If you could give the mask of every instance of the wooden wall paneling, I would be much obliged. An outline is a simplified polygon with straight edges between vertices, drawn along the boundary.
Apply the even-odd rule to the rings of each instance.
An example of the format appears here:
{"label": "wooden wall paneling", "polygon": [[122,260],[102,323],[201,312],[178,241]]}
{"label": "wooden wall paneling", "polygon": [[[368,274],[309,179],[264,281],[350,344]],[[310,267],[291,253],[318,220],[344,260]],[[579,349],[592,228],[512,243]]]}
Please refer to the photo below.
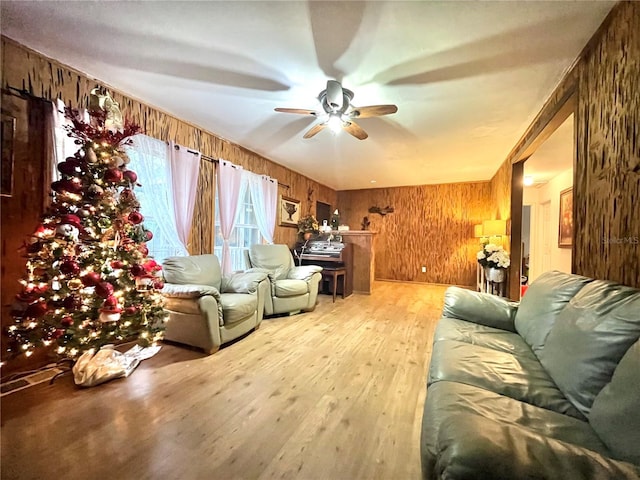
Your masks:
{"label": "wooden wall paneling", "polygon": [[214,162],[201,160],[198,182],[198,194],[194,208],[193,226],[190,235],[188,249],[191,255],[208,254],[213,253],[214,222],[215,176]]}
{"label": "wooden wall paneling", "polygon": [[[376,232],[375,245],[375,278],[408,281],[470,285],[475,284],[476,266],[476,254],[479,248],[477,239],[473,238],[473,226],[490,217],[490,182],[414,186],[377,189],[339,191],[337,204],[344,222],[352,229],[359,229],[364,215],[371,221],[370,230]],[[373,206],[392,206],[396,211],[383,217],[378,214],[369,214],[368,209]],[[427,273],[420,272],[422,265],[427,267]]]}
{"label": "wooden wall paneling", "polygon": [[640,200],[640,57],[640,2],[621,2],[612,12],[599,39],[586,54],[579,67],[578,108],[576,118],[577,149],[575,163],[574,206],[575,240],[573,255],[573,270],[581,275],[612,280],[640,288],[640,216],[637,211]]}
{"label": "wooden wall paneling", "polygon": [[512,209],[510,215],[510,222],[509,241],[504,245],[510,245],[510,258],[511,262],[509,270],[507,296],[514,300],[520,300],[520,282],[522,259],[522,223],[524,166],[525,162],[523,161],[512,164],[511,187],[511,202]]}
{"label": "wooden wall paneling", "polygon": [[[45,209],[45,203],[42,193],[42,185],[49,179],[48,158],[45,154],[46,143],[45,131],[45,102],[2,93],[2,113],[15,118],[13,181],[13,188],[11,196],[2,196],[0,208],[2,229],[0,266],[1,276],[1,320],[2,360],[8,357],[6,349],[8,339],[5,329],[12,324],[11,307],[20,288],[19,280],[26,274],[26,261],[21,248],[36,228]],[[27,370],[47,363],[49,351],[45,349],[37,352],[31,357],[20,357],[7,363],[2,369],[3,376],[15,370]]]}

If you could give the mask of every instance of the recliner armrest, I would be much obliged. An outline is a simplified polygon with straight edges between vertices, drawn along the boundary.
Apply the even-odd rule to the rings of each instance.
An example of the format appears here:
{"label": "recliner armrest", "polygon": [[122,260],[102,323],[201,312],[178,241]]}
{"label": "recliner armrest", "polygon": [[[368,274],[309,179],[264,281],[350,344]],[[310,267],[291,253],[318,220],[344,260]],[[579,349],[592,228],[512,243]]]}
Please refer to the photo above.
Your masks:
{"label": "recliner armrest", "polygon": [[314,274],[322,271],[322,267],[314,265],[305,265],[301,266],[296,266],[290,269],[286,278],[289,279],[309,281]]}
{"label": "recliner armrest", "polygon": [[222,293],[242,293],[253,294],[257,292],[260,283],[268,278],[268,273],[256,271],[246,271],[244,272],[238,272],[222,278],[222,283],[221,287]]}
{"label": "recliner armrest", "polygon": [[519,304],[498,296],[492,295],[487,293],[477,292],[457,287],[449,287],[445,293],[445,301],[443,311],[443,317],[456,318],[483,325],[513,332],[516,332],[514,321],[517,310]]}
{"label": "recliner armrest", "polygon": [[198,298],[207,295],[214,296],[218,301],[220,297],[220,292],[215,287],[208,285],[186,284],[176,284],[166,283],[161,290],[162,295],[171,298]]}

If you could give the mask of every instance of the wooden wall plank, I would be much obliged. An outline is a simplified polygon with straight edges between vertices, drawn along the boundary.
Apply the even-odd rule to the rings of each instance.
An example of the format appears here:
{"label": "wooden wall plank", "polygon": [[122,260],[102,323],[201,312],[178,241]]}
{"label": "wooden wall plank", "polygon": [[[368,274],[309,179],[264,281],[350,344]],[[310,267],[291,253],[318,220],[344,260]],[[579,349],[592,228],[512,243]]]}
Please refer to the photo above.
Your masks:
{"label": "wooden wall plank", "polygon": [[640,288],[640,129],[640,6],[638,2],[623,2],[616,8],[599,41],[585,56],[579,67],[578,107],[576,115],[577,137],[574,195],[575,243],[573,255],[573,271],[587,276],[612,280]]}
{"label": "wooden wall plank", "polygon": [[[479,249],[478,239],[473,237],[473,226],[489,218],[491,210],[491,187],[489,182],[478,182],[344,191],[338,192],[338,204],[341,214],[341,220],[353,229],[360,229],[363,217],[367,216],[371,222],[370,229],[376,233],[376,253],[375,278],[408,281],[470,285],[475,284],[476,268],[476,254]],[[392,206],[395,212],[384,216],[368,213],[368,209],[373,206],[383,207]],[[427,267],[427,273],[420,272],[422,265]]]}

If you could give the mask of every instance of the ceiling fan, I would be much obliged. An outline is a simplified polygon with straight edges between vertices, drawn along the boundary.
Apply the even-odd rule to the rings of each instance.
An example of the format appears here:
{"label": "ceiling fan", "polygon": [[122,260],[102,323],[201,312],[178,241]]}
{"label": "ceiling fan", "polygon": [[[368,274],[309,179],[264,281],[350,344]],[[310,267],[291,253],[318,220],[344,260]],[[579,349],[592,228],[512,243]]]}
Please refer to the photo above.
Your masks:
{"label": "ceiling fan", "polygon": [[360,140],[366,139],[368,135],[354,120],[360,118],[366,118],[386,115],[396,113],[398,109],[396,105],[380,105],[357,107],[351,104],[354,95],[353,91],[343,88],[339,81],[329,80],[326,89],[320,92],[318,99],[322,107],[322,111],[291,108],[274,108],[278,112],[311,115],[317,117],[320,121],[314,125],[304,134],[303,138],[307,139],[312,137],[327,127],[335,131],[341,128]]}

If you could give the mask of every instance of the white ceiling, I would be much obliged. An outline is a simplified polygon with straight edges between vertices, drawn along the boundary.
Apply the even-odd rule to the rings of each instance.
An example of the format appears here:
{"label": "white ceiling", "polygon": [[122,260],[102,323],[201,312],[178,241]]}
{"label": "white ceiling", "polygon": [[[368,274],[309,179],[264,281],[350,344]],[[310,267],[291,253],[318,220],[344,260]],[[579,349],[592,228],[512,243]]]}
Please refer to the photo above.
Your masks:
{"label": "white ceiling", "polygon": [[573,168],[573,161],[575,148],[573,136],[574,118],[572,113],[553,133],[526,161],[524,165],[524,176],[533,176],[534,182],[534,187],[539,187],[548,182],[558,175],[568,170]]}
{"label": "white ceiling", "polygon": [[[338,190],[482,180],[490,179],[615,2],[606,1],[496,2],[365,1],[357,2],[294,1],[210,2],[19,2],[1,1],[1,33],[146,102]],[[274,112],[275,107],[317,108],[316,96],[333,77],[355,92],[354,106],[393,103],[400,109],[394,115],[357,121],[370,135],[362,142],[343,132],[335,134],[326,129],[308,141],[301,138],[314,118]]]}

